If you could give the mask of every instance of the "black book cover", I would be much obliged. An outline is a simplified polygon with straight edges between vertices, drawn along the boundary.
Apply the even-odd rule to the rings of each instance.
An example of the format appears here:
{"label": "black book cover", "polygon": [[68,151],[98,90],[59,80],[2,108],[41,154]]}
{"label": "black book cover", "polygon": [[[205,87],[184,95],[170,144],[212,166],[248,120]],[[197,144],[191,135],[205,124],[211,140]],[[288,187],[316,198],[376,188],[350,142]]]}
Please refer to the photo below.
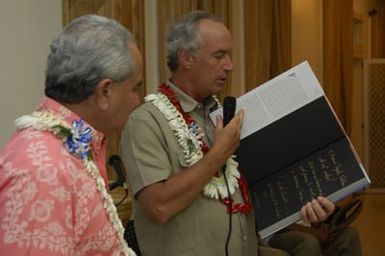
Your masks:
{"label": "black book cover", "polygon": [[345,136],[327,102],[325,97],[320,97],[312,102],[245,138],[241,140],[240,146],[236,153],[237,160],[240,164],[240,168],[247,181],[251,184],[275,171],[288,166],[323,148],[329,144]]}
{"label": "black book cover", "polygon": [[[264,238],[281,229],[299,220],[301,207],[318,195],[322,195],[335,202],[369,185],[370,181],[350,141],[339,122],[319,83],[307,62],[303,62],[242,96],[237,99],[237,111],[242,108],[245,112],[240,146],[236,153],[240,171],[248,183],[259,233]],[[223,111],[219,109],[211,114],[212,120]]]}

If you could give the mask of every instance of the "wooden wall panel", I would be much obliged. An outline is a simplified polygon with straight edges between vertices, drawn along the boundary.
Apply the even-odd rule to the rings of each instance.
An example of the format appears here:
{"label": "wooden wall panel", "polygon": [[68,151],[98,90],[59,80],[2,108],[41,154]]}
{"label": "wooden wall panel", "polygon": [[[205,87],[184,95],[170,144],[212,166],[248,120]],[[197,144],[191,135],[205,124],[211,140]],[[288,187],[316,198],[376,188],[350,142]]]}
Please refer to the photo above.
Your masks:
{"label": "wooden wall panel", "polygon": [[352,0],[342,0],[338,1],[330,0],[324,0],[323,3],[323,86],[326,94],[344,127],[350,136],[351,130],[352,89],[353,81],[353,7]]}
{"label": "wooden wall panel", "polygon": [[377,10],[376,13],[371,16],[371,29],[370,27],[371,33],[371,58],[385,58],[385,3],[384,1],[382,7]]}
{"label": "wooden wall panel", "polygon": [[365,134],[365,154],[364,163],[369,173],[372,183],[370,188],[375,189],[379,189],[385,192],[385,135],[384,137],[385,129],[385,59],[370,59],[364,61],[364,114],[365,128],[364,126]]}
{"label": "wooden wall panel", "polygon": [[251,0],[244,0],[244,20],[245,42],[246,82],[246,90],[250,90],[287,69],[291,66],[291,1],[283,0],[261,0],[257,1]]}
{"label": "wooden wall panel", "polygon": [[[144,24],[145,20],[144,13],[144,1],[140,0],[63,0],[63,24],[65,25],[77,17],[87,14],[96,14],[116,19],[122,24],[130,30],[137,40],[139,50],[140,50],[143,56],[145,55],[145,41]],[[144,85],[141,91],[143,97],[146,93]],[[144,74],[143,73],[145,79],[145,72]]]}
{"label": "wooden wall panel", "polygon": [[109,17],[113,17],[114,11],[114,7],[115,1],[95,0],[89,1],[91,0],[63,0],[63,24],[67,24],[71,21],[77,17],[87,14],[94,13],[92,14],[97,14]]}

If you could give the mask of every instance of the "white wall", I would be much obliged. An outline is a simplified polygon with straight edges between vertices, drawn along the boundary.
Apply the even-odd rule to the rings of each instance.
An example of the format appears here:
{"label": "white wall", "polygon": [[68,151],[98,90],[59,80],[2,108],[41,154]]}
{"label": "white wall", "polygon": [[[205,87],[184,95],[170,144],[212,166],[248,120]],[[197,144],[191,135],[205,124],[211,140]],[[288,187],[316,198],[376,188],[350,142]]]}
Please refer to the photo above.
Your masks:
{"label": "white wall", "polygon": [[29,113],[33,111],[40,99],[44,94],[44,77],[46,61],[50,42],[62,29],[62,0],[1,0],[0,3],[0,110],[0,150],[15,130],[12,121],[21,115]]}

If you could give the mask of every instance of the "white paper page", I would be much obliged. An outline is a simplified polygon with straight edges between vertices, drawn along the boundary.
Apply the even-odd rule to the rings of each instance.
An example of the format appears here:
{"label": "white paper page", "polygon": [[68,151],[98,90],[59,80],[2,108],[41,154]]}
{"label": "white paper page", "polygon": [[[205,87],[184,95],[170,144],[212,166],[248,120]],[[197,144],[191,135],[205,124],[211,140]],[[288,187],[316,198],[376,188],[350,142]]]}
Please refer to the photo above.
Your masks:
{"label": "white paper page", "polygon": [[[241,96],[237,100],[237,105],[236,112],[243,108],[245,112],[241,134],[242,139],[296,110],[320,97],[325,96],[322,88],[307,61],[305,61],[289,70],[256,88]],[[217,115],[222,116],[223,112],[222,108],[220,108],[210,114],[211,119],[214,121]]]}

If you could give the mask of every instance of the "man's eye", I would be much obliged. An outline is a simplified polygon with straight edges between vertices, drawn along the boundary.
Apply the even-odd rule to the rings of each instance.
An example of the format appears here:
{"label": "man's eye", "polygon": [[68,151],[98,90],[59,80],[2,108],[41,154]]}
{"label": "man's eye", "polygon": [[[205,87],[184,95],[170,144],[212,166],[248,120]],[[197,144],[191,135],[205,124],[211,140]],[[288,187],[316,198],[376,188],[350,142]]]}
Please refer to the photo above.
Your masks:
{"label": "man's eye", "polygon": [[225,56],[224,55],[223,53],[219,53],[217,54],[216,54],[213,56],[217,59],[221,59]]}

